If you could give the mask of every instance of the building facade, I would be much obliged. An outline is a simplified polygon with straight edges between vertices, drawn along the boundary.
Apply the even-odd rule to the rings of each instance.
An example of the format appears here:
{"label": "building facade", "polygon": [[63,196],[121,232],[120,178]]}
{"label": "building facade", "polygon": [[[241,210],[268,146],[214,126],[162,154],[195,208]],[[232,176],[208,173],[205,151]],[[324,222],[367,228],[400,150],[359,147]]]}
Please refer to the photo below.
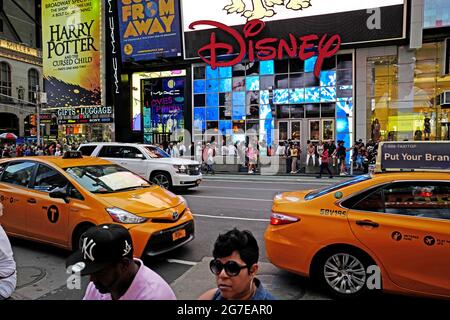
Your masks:
{"label": "building facade", "polygon": [[10,132],[22,137],[32,137],[37,135],[36,115],[37,92],[42,90],[42,58],[40,30],[40,1],[17,1],[5,0],[0,2],[1,6],[0,11],[0,133]]}
{"label": "building facade", "polygon": [[[303,147],[308,139],[316,143],[322,140],[342,140],[348,148],[358,139],[383,141],[392,140],[449,140],[449,116],[447,100],[441,98],[449,89],[449,21],[444,9],[449,6],[446,1],[370,1],[363,3],[350,1],[345,9],[318,1],[309,1],[310,5],[300,12],[279,6],[265,8],[264,27],[256,31],[256,25],[244,26],[248,20],[231,12],[222,12],[226,1],[202,2],[206,10],[195,10],[190,1],[183,0],[179,5],[183,13],[179,18],[183,27],[179,36],[183,43],[184,57],[175,56],[123,60],[122,73],[127,80],[123,93],[121,108],[127,107],[129,116],[121,122],[133,131],[132,135],[117,135],[116,140],[158,142],[185,139],[189,131],[189,141],[247,142],[252,137],[270,146],[287,140],[298,141]],[[340,49],[321,62],[320,70],[316,70],[319,42],[324,34],[341,36]],[[298,39],[307,34],[318,40],[313,46],[308,46],[303,57],[291,46],[292,36]],[[273,49],[257,41],[280,41],[284,38],[285,44]],[[214,26],[195,22],[206,20],[218,22]],[[243,48],[246,53],[237,59]],[[277,14],[271,18],[271,10]],[[303,45],[298,41],[298,50]]]}

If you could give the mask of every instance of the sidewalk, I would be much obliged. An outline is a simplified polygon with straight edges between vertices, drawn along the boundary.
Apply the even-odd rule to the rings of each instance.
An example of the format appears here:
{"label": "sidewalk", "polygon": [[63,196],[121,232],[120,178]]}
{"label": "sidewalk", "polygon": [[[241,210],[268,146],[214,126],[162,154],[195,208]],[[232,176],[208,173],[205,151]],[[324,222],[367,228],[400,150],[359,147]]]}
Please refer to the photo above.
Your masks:
{"label": "sidewalk", "polygon": [[292,174],[266,175],[262,175],[259,173],[253,174],[243,173],[216,173],[215,175],[207,174],[203,174],[202,178],[204,181],[211,180],[209,181],[220,180],[227,180],[258,181],[281,182],[291,181],[298,182],[308,182],[315,181],[319,182],[321,181],[328,182],[332,183],[333,181],[340,182],[347,179],[354,177],[349,175],[347,176],[335,176],[331,179],[324,175],[321,180],[315,177],[318,175],[310,174]]}

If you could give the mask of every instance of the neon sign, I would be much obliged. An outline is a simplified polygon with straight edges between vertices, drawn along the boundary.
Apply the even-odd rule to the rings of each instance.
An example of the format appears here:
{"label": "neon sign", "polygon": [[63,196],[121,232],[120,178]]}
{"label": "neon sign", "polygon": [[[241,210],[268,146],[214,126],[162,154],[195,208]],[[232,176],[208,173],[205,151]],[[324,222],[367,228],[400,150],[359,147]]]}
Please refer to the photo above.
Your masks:
{"label": "neon sign", "polygon": [[238,44],[236,57],[229,60],[217,59],[222,51],[227,55],[235,54],[233,44],[222,42],[217,42],[217,36],[215,31],[211,32],[209,43],[205,45],[198,50],[199,57],[212,68],[233,66],[241,62],[246,56],[251,63],[257,60],[263,61],[277,59],[281,59],[286,55],[290,58],[298,58],[302,60],[306,60],[316,55],[317,58],[314,69],[314,74],[318,79],[324,60],[333,56],[339,51],[341,43],[341,39],[340,35],[336,34],[329,36],[325,34],[320,37],[315,34],[310,34],[297,37],[289,32],[289,40],[268,37],[257,40],[253,39],[262,32],[265,26],[264,22],[260,20],[252,20],[246,23],[243,29],[243,36],[236,30],[220,22],[209,20],[200,20],[190,24],[189,28],[194,31],[196,26],[208,26],[216,28],[225,32],[233,38]]}

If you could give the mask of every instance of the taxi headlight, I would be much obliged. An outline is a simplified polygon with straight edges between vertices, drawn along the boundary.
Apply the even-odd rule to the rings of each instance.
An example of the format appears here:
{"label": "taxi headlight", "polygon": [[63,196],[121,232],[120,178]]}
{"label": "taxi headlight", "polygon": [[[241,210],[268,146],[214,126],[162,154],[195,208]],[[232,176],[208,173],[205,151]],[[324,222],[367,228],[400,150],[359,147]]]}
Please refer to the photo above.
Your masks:
{"label": "taxi headlight", "polygon": [[146,222],[149,219],[141,217],[140,217],[119,208],[107,208],[106,210],[110,215],[115,222],[127,224],[137,224]]}

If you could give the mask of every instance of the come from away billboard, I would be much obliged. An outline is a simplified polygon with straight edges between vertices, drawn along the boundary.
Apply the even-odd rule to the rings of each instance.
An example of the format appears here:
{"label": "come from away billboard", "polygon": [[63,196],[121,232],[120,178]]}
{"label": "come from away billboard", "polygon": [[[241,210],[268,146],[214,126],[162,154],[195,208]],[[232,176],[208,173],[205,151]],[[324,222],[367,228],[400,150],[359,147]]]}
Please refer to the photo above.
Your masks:
{"label": "come from away billboard", "polygon": [[122,53],[122,61],[132,61],[153,60],[163,58],[181,56],[181,33],[179,0],[118,0],[118,6],[119,24]]}

